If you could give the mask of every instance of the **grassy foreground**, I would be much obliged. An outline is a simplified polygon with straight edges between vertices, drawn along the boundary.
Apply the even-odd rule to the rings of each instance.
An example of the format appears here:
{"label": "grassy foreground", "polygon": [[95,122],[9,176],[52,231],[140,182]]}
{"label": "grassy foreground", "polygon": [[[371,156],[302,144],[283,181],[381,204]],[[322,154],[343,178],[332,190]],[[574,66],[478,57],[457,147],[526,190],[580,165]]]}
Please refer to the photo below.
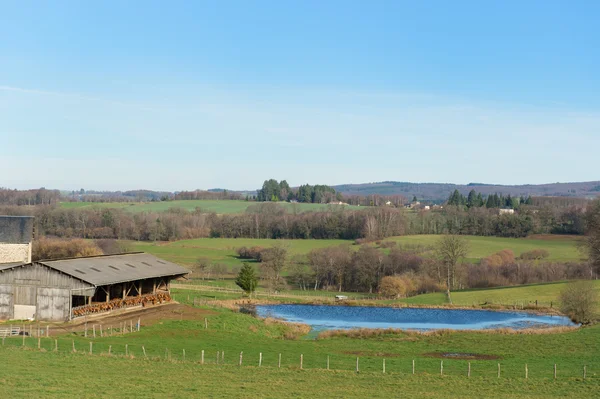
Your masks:
{"label": "grassy foreground", "polygon": [[[277,398],[286,397],[385,398],[402,396],[436,398],[459,397],[509,397],[513,398],[594,397],[600,390],[600,326],[553,334],[499,334],[475,332],[440,332],[433,334],[395,333],[357,338],[339,337],[313,340],[314,335],[290,340],[291,327],[218,308],[207,308],[204,314],[192,320],[166,320],[150,326],[143,325],[141,332],[92,339],[73,334],[59,335],[58,340],[59,351],[54,353],[54,337],[41,339],[42,351],[37,350],[37,338],[26,338],[26,349],[22,349],[22,337],[9,338],[0,349],[0,397],[38,397],[42,391],[45,397],[121,397],[125,391],[137,397],[252,397]],[[440,353],[467,353],[487,356],[489,360],[443,359],[444,375],[440,376]],[[197,292],[178,290],[173,294],[180,303],[189,303]],[[216,365],[217,351],[226,355]],[[557,380],[552,379],[554,363],[558,370]],[[239,355],[243,350],[243,367],[238,367]],[[467,377],[467,362],[471,362],[471,378]],[[501,378],[497,378],[497,364],[501,363]],[[582,379],[584,364],[587,368],[587,380]],[[205,351],[205,364],[200,364],[201,352]],[[355,372],[357,356],[360,363],[360,373]],[[89,355],[89,342],[93,341],[93,355]],[[281,370],[277,367],[279,353],[282,357]],[[412,375],[412,360],[415,360],[416,375]],[[263,356],[262,367],[257,367],[261,352]],[[303,358],[303,370],[299,370],[301,354]],[[382,371],[384,358],[386,362],[386,375]],[[529,371],[527,380],[524,372],[526,363]],[[327,357],[332,370],[326,371]],[[73,343],[78,353],[70,353]],[[142,345],[149,358],[144,359]],[[209,324],[204,327],[204,316]]]}

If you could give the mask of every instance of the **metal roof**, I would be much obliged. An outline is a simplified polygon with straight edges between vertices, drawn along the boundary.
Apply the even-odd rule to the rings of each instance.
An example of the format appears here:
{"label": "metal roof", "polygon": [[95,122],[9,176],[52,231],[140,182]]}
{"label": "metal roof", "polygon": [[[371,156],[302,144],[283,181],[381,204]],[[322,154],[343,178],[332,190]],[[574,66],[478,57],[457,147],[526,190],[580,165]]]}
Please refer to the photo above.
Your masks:
{"label": "metal roof", "polygon": [[0,264],[0,271],[6,270],[9,269],[27,264],[28,263],[22,262],[13,262],[11,263],[4,263]]}
{"label": "metal roof", "polygon": [[36,262],[97,286],[98,286],[145,279],[170,276],[180,276],[190,273],[188,270],[174,263],[163,260],[149,254],[143,253],[112,255]]}

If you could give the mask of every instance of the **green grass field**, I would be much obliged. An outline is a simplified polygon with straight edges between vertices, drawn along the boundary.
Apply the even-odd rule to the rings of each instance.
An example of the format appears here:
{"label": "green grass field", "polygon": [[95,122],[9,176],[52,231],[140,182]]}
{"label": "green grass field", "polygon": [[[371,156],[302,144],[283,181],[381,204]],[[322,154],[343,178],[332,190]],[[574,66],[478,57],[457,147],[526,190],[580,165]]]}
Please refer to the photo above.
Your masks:
{"label": "green grass field", "polygon": [[[138,242],[129,242],[132,249],[138,251],[144,251],[184,265],[192,265],[198,257],[207,257],[214,263],[222,263],[230,266],[241,265],[241,260],[237,258],[235,249],[243,246],[248,247],[257,246],[268,247],[282,240],[254,239],[200,238],[201,239],[184,240],[166,243]],[[582,256],[577,247],[575,238],[561,236],[552,239],[526,238],[519,239],[491,237],[464,236],[469,242],[469,260],[476,260],[490,255],[503,249],[512,249],[517,256],[526,251],[537,249],[546,249],[550,255],[548,260],[555,261],[579,261]],[[350,245],[354,248],[358,248],[353,241],[345,240],[285,240],[285,244],[289,246],[290,256],[306,254],[313,249],[344,244]],[[441,236],[429,235],[414,235],[390,238],[386,240],[394,241],[400,244],[411,244],[434,245]]]}
{"label": "green grass field", "polygon": [[[511,249],[517,257],[524,252],[530,251],[534,249],[546,249],[550,254],[547,260],[554,261],[578,261],[583,257],[577,246],[578,237],[568,236],[534,236],[527,238],[513,238],[470,236],[465,236],[469,243],[469,252],[468,257],[471,259],[481,259],[504,249]],[[400,244],[434,245],[440,237],[439,235],[412,235],[410,236],[403,236],[386,239],[386,241],[394,241]]]}
{"label": "green grass field", "polygon": [[[480,305],[486,303],[491,304],[516,305],[526,305],[535,303],[537,300],[539,306],[548,306],[552,303],[554,307],[558,307],[560,294],[567,283],[563,282],[556,283],[536,284],[511,287],[504,287],[488,289],[479,289],[456,291],[451,293],[453,304],[463,306]],[[447,300],[446,295],[442,293],[433,293],[420,295],[402,300],[402,302],[417,304],[431,305],[446,304]],[[595,280],[594,283],[598,291],[600,291],[600,280]]]}
{"label": "green grass field", "polygon": [[[244,213],[248,207],[258,203],[239,200],[175,200],[175,201],[132,203],[113,202],[105,203],[81,202],[64,202],[60,203],[61,207],[69,209],[76,208],[114,208],[123,209],[129,212],[142,212],[146,211],[161,212],[165,211],[171,208],[182,208],[188,210],[193,210],[198,207],[207,212],[214,212],[218,214],[235,214]],[[291,213],[300,213],[310,211],[318,211],[330,209],[341,209],[342,207],[338,205],[295,203],[279,202],[278,204]],[[355,206],[343,206],[343,209],[361,209],[361,207]]]}
{"label": "green grass field", "polygon": [[[22,337],[8,338],[0,350],[0,397],[39,397],[40,393],[49,398],[142,396],[153,397],[248,397],[275,398],[288,397],[309,398],[315,397],[352,398],[426,397],[430,398],[467,397],[473,398],[488,397],[533,398],[561,397],[592,398],[600,392],[600,325],[566,333],[513,335],[460,332],[420,335],[404,333],[383,335],[371,338],[283,339],[288,327],[277,324],[265,324],[262,320],[224,309],[212,308],[196,320],[168,320],[142,328],[141,332],[94,339],[72,334],[58,336],[59,352],[53,352],[54,338],[41,338],[43,352],[37,351],[37,338],[26,338],[27,349],[21,349]],[[440,376],[440,359],[428,355],[446,352],[496,356],[495,360],[471,360],[472,376],[467,378],[467,360],[444,359],[444,375]],[[178,289],[173,295],[183,303],[198,293]],[[216,363],[216,351],[225,352],[224,362]],[[199,364],[201,350],[205,350],[205,365]],[[88,355],[89,341],[93,341],[94,355]],[[124,357],[126,344],[134,359]],[[582,379],[583,365],[587,365],[587,380]],[[558,380],[553,379],[554,363],[558,368]],[[243,350],[243,367],[238,367],[239,355]],[[283,356],[281,370],[277,366],[279,353]],[[412,360],[416,360],[416,374],[412,376]],[[501,379],[497,378],[497,363],[501,364]],[[360,374],[355,372],[357,356],[360,363]],[[72,339],[78,352],[71,355]],[[263,354],[262,367],[258,367],[259,353]],[[524,378],[525,363],[529,371],[529,379]],[[299,369],[300,354],[303,356],[303,370]],[[144,361],[142,345],[150,359]],[[209,329],[204,328],[204,315],[208,320]],[[386,375],[382,371],[383,358],[386,362]],[[325,370],[328,355],[331,370]],[[112,356],[107,356],[110,344]]]}

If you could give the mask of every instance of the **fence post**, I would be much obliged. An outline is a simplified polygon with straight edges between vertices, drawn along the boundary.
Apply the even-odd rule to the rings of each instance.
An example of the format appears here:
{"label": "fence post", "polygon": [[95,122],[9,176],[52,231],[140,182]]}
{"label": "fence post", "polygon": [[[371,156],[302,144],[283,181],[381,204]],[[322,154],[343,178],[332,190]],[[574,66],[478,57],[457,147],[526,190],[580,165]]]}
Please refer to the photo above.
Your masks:
{"label": "fence post", "polygon": [[383,372],[385,375],[386,371],[386,368],[385,357],[383,360]]}
{"label": "fence post", "polygon": [[131,319],[130,321],[130,333],[134,332],[133,331],[133,324]]}
{"label": "fence post", "polygon": [[225,351],[221,351],[221,362],[222,364],[226,363],[224,361],[224,357]]}
{"label": "fence post", "polygon": [[25,333],[23,330],[22,341],[22,346],[25,346]]}
{"label": "fence post", "polygon": [[259,353],[259,367],[261,367],[262,363],[262,353],[263,352]]}
{"label": "fence post", "polygon": [[205,329],[209,328],[208,327],[208,325],[207,318],[204,318]]}
{"label": "fence post", "polygon": [[528,376],[528,367],[526,363],[525,365],[525,377],[527,380]]}
{"label": "fence post", "polygon": [[243,356],[243,352],[244,351],[240,352],[239,359],[239,366],[242,366]]}
{"label": "fence post", "polygon": [[300,369],[303,369],[303,354],[301,354],[300,357]]}
{"label": "fence post", "polygon": [[554,378],[556,381],[557,375],[557,364],[554,364]]}
{"label": "fence post", "polygon": [[281,368],[281,353],[279,353],[278,360],[278,368]]}
{"label": "fence post", "polygon": [[3,336],[2,340],[2,344],[4,347],[5,343],[5,338],[7,337]]}
{"label": "fence post", "polygon": [[103,335],[103,326],[101,325],[99,325],[100,329],[100,336],[102,339]]}
{"label": "fence post", "polygon": [[147,358],[147,354],[146,353],[145,348],[146,347],[142,346],[142,349],[144,357]]}
{"label": "fence post", "polygon": [[220,354],[219,350],[218,352],[217,350],[216,363],[217,364],[219,364]]}
{"label": "fence post", "polygon": [[137,331],[139,332],[141,328],[141,319],[139,316],[137,326]]}
{"label": "fence post", "polygon": [[93,341],[90,341],[89,344],[89,354],[93,354]]}
{"label": "fence post", "polygon": [[49,335],[49,331],[50,327],[49,324],[46,328],[46,336],[48,339]]}
{"label": "fence post", "polygon": [[412,363],[412,373],[414,376],[415,372],[415,361],[413,358]]}
{"label": "fence post", "polygon": [[109,357],[112,353],[111,354],[112,351],[112,345],[109,345],[109,349],[108,351]]}
{"label": "fence post", "polygon": [[38,350],[41,349],[41,339],[38,335]]}
{"label": "fence post", "polygon": [[440,375],[443,375],[443,361],[441,361],[440,370]]}
{"label": "fence post", "polygon": [[201,353],[201,363],[203,366],[204,362],[204,350],[202,350]]}
{"label": "fence post", "polygon": [[585,364],[583,367],[583,380],[587,379],[586,378],[586,374],[587,368]]}
{"label": "fence post", "polygon": [[84,337],[88,338],[87,337],[87,322],[85,322]]}
{"label": "fence post", "polygon": [[96,326],[94,323],[93,328],[93,338],[96,338]]}
{"label": "fence post", "polygon": [[498,364],[498,371],[497,375],[499,379],[500,378],[501,372],[501,367],[499,362]]}
{"label": "fence post", "polygon": [[469,379],[471,375],[471,364],[472,363],[468,362],[468,375]]}
{"label": "fence post", "polygon": [[330,357],[328,354],[327,359],[327,370],[331,369],[330,368]]}
{"label": "fence post", "polygon": [[185,349],[183,349],[183,360],[184,362],[186,357],[185,353]]}
{"label": "fence post", "polygon": [[128,344],[125,344],[125,351],[126,357],[129,355],[128,350]]}
{"label": "fence post", "polygon": [[359,357],[357,357],[356,360],[356,371],[358,374],[359,370]]}
{"label": "fence post", "polygon": [[55,347],[54,351],[58,351],[58,341],[59,340],[55,339]]}
{"label": "fence post", "polygon": [[75,347],[74,340],[72,340],[72,352],[76,352]]}

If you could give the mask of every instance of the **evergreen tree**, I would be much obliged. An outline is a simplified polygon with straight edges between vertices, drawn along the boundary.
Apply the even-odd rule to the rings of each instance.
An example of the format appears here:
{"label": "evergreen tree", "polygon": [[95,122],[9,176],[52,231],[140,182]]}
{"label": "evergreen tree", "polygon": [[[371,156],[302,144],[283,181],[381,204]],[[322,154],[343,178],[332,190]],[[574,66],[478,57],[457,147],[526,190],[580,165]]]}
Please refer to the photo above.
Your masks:
{"label": "evergreen tree", "polygon": [[246,294],[250,295],[256,290],[258,283],[258,278],[253,267],[249,263],[244,263],[235,281],[236,285],[238,285]]}
{"label": "evergreen tree", "polygon": [[466,204],[468,208],[474,207],[477,206],[477,193],[472,189],[469,193],[468,195]]}

